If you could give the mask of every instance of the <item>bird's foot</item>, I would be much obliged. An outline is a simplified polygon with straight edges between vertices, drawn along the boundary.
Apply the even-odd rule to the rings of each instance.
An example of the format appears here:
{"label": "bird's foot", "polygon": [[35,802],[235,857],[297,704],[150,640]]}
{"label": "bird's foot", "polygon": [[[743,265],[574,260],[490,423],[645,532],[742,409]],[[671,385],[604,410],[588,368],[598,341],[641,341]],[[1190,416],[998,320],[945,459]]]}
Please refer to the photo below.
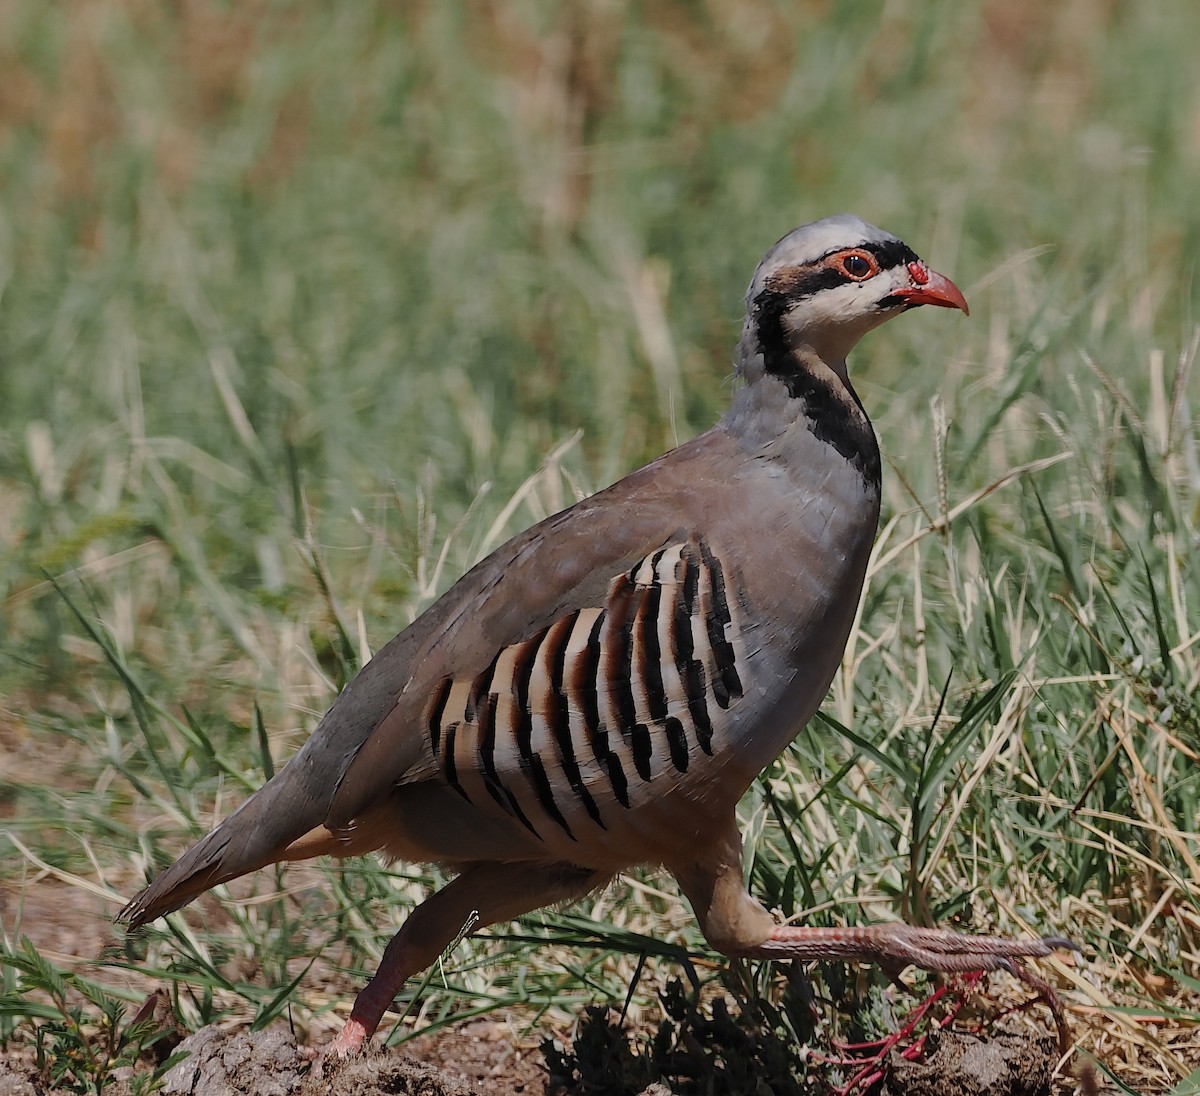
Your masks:
{"label": "bird's foot", "polygon": [[398,952],[393,939],[375,976],[356,998],[349,1017],[333,1040],[315,1055],[314,1072],[318,1073],[325,1060],[343,1061],[360,1053],[377,1029],[384,1014],[403,982],[406,973],[395,961]]}
{"label": "bird's foot", "polygon": [[897,923],[851,927],[777,926],[765,942],[744,954],[750,957],[809,961],[839,959],[880,964],[896,983],[901,970],[911,965],[929,972],[948,974],[1005,970],[1037,992],[1053,1015],[1061,1047],[1065,1052],[1070,1040],[1063,1006],[1052,985],[1024,967],[1023,959],[1045,957],[1058,950],[1081,950],[1073,941],[1057,936],[1024,939],[962,934],[949,929],[922,928]]}
{"label": "bird's foot", "polygon": [[360,1021],[351,1016],[342,1027],[338,1034],[328,1046],[325,1052],[327,1056],[331,1056],[337,1059],[346,1059],[359,1053],[363,1048],[371,1034]]}
{"label": "bird's foot", "polygon": [[310,1076],[317,1078],[324,1078],[326,1062],[339,1063],[359,1053],[365,1045],[371,1034],[362,1023],[352,1016],[343,1026],[335,1038],[324,1047],[300,1047],[300,1057],[310,1063]]}
{"label": "bird's foot", "polygon": [[931,972],[954,973],[1008,969],[1015,959],[1044,957],[1059,949],[1080,950],[1073,942],[1058,936],[1024,939],[962,934],[949,929],[921,928],[895,923],[849,927],[777,926],[767,940],[744,954],[760,958],[812,960],[842,959],[880,964],[890,971],[898,971],[909,965]]}

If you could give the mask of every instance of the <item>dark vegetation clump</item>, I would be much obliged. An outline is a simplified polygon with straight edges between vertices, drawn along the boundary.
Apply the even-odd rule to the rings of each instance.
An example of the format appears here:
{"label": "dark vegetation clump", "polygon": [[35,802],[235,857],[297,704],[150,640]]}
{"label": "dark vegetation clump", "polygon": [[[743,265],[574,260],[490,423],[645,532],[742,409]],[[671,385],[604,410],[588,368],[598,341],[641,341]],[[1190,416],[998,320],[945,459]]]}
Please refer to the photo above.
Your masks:
{"label": "dark vegetation clump", "polygon": [[805,1096],[825,1090],[807,1076],[805,1034],[811,1030],[811,1016],[799,993],[787,992],[779,1009],[764,1002],[734,1011],[723,996],[703,1005],[675,979],[659,996],[665,1015],[652,1035],[629,1035],[615,1010],[595,1006],[586,1010],[572,1047],[566,1050],[557,1040],[546,1039],[541,1048],[551,1077],[547,1092],[610,1096],[632,1096],[660,1083],[676,1095],[699,1094],[706,1096]]}

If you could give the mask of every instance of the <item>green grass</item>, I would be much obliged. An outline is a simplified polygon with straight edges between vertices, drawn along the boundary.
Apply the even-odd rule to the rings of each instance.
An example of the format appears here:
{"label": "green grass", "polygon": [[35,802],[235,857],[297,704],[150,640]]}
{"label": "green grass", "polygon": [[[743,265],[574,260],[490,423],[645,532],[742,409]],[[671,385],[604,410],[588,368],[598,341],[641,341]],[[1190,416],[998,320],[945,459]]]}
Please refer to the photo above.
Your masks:
{"label": "green grass", "polygon": [[[1191,4],[892,3],[691,5],[413,4],[85,5],[75,17],[23,0],[0,14],[0,494],[0,732],[6,938],[15,957],[22,932],[65,968],[98,955],[57,945],[56,912],[83,938],[113,942],[102,979],[132,1000],[165,981],[192,1024],[230,1011],[263,1021],[285,1009],[304,1026],[350,994],[432,874],[366,861],[259,875],[259,902],[205,903],[126,944],[104,927],[124,897],[289,755],[362,660],[501,539],[707,426],[726,404],[743,289],[763,249],[796,223],[847,208],[899,234],[967,291],[972,317],[918,313],[871,336],[850,363],[887,455],[884,524],[856,638],[824,711],[746,799],[755,892],[786,913],[837,924],[900,914],[1006,932],[1065,932],[1086,945],[1085,965],[1042,964],[1073,1007],[1079,1041],[1144,1084],[1170,1088],[1198,1064],[1191,1032],[1200,1018],[1200,605],[1196,358],[1200,147],[1199,8]],[[624,1000],[643,951],[660,985],[689,953],[705,980],[718,969],[666,881],[652,877],[462,944],[432,976],[411,1016],[426,1024],[519,1004],[531,1024],[560,1021],[589,1003]],[[757,967],[747,975],[769,993],[779,974]],[[652,990],[636,988],[634,1007],[655,1012]]]}

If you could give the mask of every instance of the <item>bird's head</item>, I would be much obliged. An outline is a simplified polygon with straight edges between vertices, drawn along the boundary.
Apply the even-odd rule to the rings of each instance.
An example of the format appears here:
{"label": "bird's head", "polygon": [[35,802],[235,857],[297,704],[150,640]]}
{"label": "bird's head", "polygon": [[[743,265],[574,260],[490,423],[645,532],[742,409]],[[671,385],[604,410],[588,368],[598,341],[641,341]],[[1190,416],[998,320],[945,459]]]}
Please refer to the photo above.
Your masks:
{"label": "bird's head", "polygon": [[846,380],[845,357],[864,334],[895,315],[923,304],[969,310],[964,296],[951,280],[932,270],[900,239],[851,215],[838,215],[803,225],[776,242],[759,264],[747,294],[747,319],[741,359],[749,378],[759,354],[766,372],[784,376],[802,360],[814,355]]}

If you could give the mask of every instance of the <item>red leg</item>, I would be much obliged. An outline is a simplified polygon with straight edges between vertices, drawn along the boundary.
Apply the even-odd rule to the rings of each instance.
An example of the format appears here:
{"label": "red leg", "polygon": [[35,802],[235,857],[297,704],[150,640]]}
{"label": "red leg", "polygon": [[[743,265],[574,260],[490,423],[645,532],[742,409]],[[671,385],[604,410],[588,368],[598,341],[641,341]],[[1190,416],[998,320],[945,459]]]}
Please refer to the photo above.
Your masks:
{"label": "red leg", "polygon": [[945,929],[916,928],[899,922],[858,927],[828,928],[805,926],[776,926],[765,941],[738,949],[737,954],[744,957],[806,960],[839,959],[878,963],[896,971],[910,964],[926,971],[946,973],[1011,969],[1013,960],[1046,956],[1059,949],[1078,949],[1072,942],[1060,937],[1017,939],[980,935],[968,935]]}
{"label": "red leg", "polygon": [[534,909],[584,894],[606,882],[609,874],[560,864],[486,864],[468,865],[456,879],[417,907],[388,945],[376,973],[356,999],[349,1019],[326,1051],[342,1059],[358,1052],[372,1035],[407,979],[429,967],[465,928],[477,928],[512,919]]}

